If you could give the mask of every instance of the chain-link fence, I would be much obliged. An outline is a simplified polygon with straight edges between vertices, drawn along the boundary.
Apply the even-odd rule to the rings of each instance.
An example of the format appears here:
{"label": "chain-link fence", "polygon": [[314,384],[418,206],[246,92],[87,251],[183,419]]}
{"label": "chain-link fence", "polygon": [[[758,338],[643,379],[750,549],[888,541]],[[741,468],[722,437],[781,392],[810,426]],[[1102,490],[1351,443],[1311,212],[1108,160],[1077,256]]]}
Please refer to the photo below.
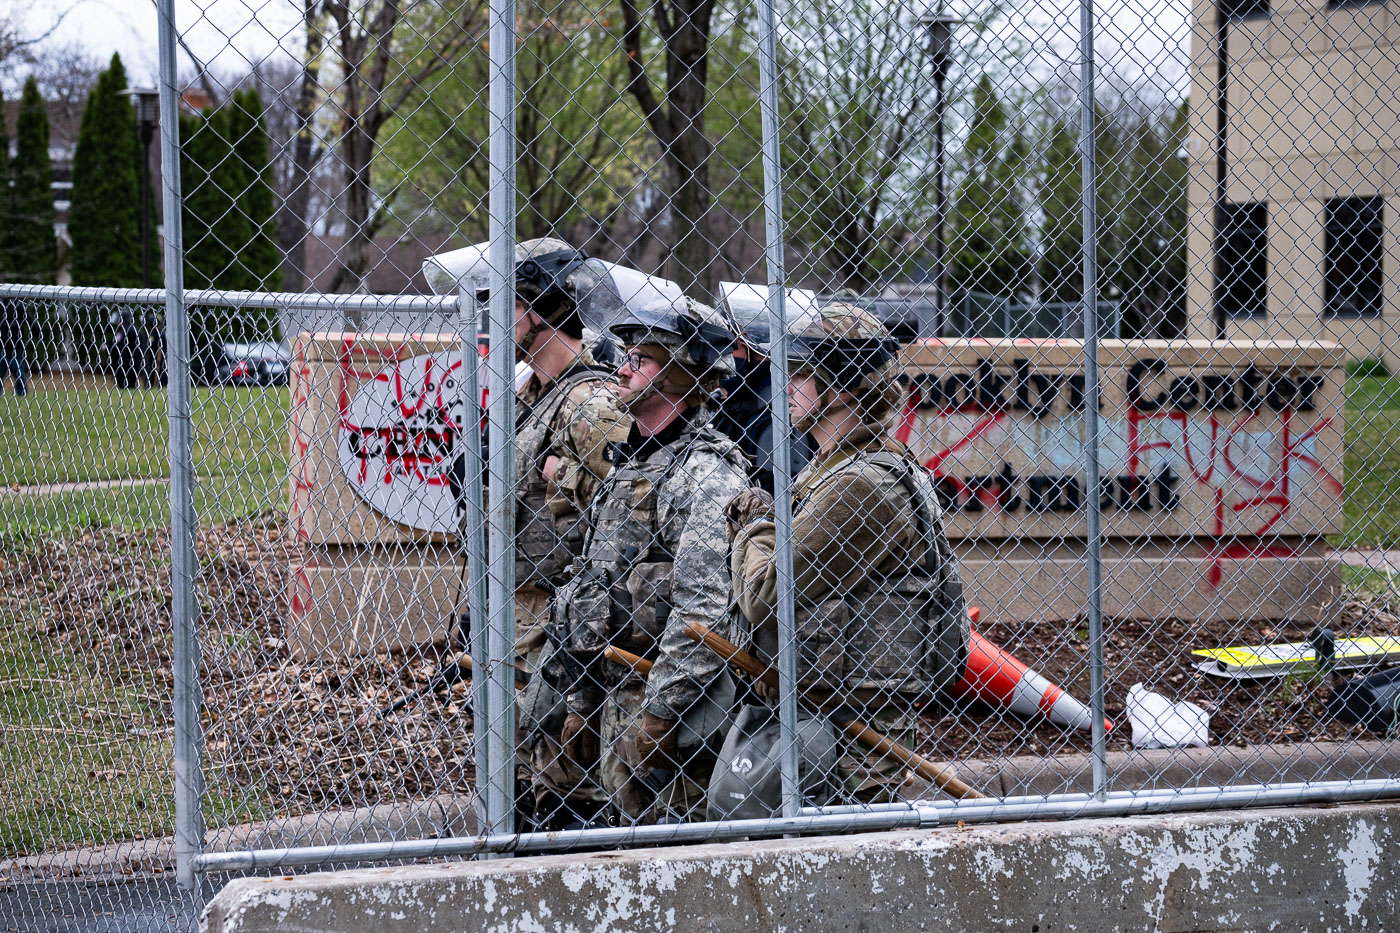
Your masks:
{"label": "chain-link fence", "polygon": [[82,880],[172,866],[183,890],[239,872],[1009,819],[1379,798],[1395,794],[1398,467],[1394,340],[1397,21],[1391,4],[1070,5],[801,3],[402,4],[297,6],[295,26],[237,69],[181,71],[175,41],[198,24],[237,37],[248,23],[216,4],[185,25],[160,3],[164,289],[1,285],[0,505],[7,875],[44,893],[52,923],[121,909]]}

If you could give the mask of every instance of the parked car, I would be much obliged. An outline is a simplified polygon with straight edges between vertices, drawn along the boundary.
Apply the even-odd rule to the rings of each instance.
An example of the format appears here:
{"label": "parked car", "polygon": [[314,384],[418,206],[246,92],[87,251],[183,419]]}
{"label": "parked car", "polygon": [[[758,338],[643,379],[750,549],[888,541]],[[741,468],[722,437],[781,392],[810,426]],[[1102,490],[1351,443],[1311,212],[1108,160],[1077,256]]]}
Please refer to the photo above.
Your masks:
{"label": "parked car", "polygon": [[194,378],[202,385],[263,386],[283,386],[288,384],[292,358],[290,350],[283,344],[272,341],[247,342],[226,342],[210,345],[197,355],[193,369]]}

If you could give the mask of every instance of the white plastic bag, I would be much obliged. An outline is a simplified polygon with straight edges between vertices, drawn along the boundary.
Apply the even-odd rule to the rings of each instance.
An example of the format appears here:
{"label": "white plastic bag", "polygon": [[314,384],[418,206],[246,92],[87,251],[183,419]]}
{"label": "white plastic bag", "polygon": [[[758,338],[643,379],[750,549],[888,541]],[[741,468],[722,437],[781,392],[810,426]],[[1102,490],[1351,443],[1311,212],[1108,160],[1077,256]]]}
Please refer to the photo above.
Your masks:
{"label": "white plastic bag", "polygon": [[1209,713],[1204,709],[1187,701],[1175,702],[1162,695],[1146,689],[1141,682],[1131,686],[1128,693],[1126,712],[1130,720],[1133,746],[1141,748],[1170,748],[1203,747],[1209,745]]}

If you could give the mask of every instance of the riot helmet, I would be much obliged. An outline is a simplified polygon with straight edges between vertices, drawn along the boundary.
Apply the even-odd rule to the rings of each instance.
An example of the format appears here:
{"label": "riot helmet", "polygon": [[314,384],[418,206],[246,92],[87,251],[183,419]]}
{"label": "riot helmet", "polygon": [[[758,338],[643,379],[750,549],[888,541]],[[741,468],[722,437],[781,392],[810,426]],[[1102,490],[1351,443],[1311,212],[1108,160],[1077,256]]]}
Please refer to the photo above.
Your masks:
{"label": "riot helmet", "polygon": [[865,425],[876,426],[888,418],[898,401],[899,385],[895,363],[900,344],[873,314],[852,304],[842,302],[827,305],[810,316],[801,316],[789,325],[787,346],[790,371],[794,374],[812,374],[822,395],[820,406],[796,429],[807,430],[846,393],[851,397],[850,406]]}
{"label": "riot helmet", "polygon": [[735,372],[734,351],[736,336],[726,318],[717,309],[683,296],[655,298],[636,308],[629,308],[627,316],[609,329],[625,347],[649,346],[661,350],[663,371],[651,388],[692,399],[713,389],[722,378]]}

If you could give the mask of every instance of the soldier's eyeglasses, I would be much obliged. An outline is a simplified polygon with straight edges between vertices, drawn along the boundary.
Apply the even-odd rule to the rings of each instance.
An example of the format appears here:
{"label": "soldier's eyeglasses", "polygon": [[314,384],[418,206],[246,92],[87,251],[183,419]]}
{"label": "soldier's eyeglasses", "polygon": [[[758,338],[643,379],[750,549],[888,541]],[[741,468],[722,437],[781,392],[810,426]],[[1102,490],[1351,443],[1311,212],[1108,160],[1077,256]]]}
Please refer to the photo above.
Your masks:
{"label": "soldier's eyeglasses", "polygon": [[655,356],[638,351],[630,351],[624,355],[624,364],[629,366],[635,371],[640,372],[642,369],[642,362],[645,360],[656,361]]}

